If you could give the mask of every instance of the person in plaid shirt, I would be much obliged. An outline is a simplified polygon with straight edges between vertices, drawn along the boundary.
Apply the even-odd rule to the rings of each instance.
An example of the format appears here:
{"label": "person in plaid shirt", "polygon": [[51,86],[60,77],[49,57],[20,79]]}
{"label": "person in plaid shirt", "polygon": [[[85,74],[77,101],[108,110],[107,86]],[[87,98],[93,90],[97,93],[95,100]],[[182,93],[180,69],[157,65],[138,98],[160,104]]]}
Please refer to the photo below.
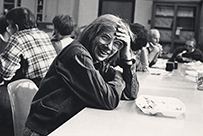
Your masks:
{"label": "person in plaid shirt", "polygon": [[[12,120],[11,113],[10,104],[7,90],[1,89],[6,86],[6,84],[12,81],[23,78],[27,78],[32,80],[39,86],[40,81],[45,75],[48,70],[50,65],[56,56],[57,54],[54,48],[48,35],[44,32],[38,29],[36,23],[34,14],[28,9],[23,7],[19,7],[11,10],[6,14],[6,18],[9,25],[7,28],[7,30],[11,35],[10,39],[9,39],[7,47],[6,46],[5,51],[0,54],[0,82],[4,82],[4,86],[0,86],[0,110],[1,108],[0,117],[0,124],[2,125],[0,128],[0,136],[3,125],[5,127],[7,126],[3,124],[3,120],[9,121]],[[5,131],[11,131],[9,130],[5,129]]]}

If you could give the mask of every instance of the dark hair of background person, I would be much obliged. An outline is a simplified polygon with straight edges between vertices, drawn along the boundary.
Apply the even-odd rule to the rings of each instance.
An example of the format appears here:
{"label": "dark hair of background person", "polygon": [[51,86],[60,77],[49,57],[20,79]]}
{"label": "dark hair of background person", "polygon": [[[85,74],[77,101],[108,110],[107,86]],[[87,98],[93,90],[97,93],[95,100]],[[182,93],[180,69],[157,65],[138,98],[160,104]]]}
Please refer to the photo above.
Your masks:
{"label": "dark hair of background person", "polygon": [[6,31],[6,27],[9,25],[6,20],[5,16],[1,16],[0,19],[0,34],[2,34],[3,35]]}
{"label": "dark hair of background person", "polygon": [[58,31],[62,36],[69,35],[71,34],[76,26],[74,19],[74,18],[68,15],[58,15],[54,17],[52,21],[55,29],[58,30]]}
{"label": "dark hair of background person", "polygon": [[133,41],[131,43],[131,49],[134,51],[136,51],[142,48],[143,47],[145,47],[147,43],[149,38],[148,36],[148,32],[144,26],[138,23],[131,23],[130,26],[131,31],[138,37]]}
{"label": "dark hair of background person", "polygon": [[29,9],[22,7],[17,7],[19,8],[14,8],[9,11],[5,16],[7,20],[11,20],[14,24],[13,25],[17,24],[19,28],[19,32],[20,30],[29,29],[36,28],[37,24],[36,25],[36,20],[34,15]]}

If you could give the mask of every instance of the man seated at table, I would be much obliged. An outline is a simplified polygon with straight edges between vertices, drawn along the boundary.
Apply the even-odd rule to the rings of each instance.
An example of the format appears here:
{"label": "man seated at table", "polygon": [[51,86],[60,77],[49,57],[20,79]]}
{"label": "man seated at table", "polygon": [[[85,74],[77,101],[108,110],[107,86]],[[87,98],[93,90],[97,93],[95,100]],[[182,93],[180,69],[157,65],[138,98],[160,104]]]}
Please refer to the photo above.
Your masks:
{"label": "man seated at table", "polygon": [[156,29],[151,29],[149,32],[148,36],[149,38],[147,39],[147,37],[144,39],[149,40],[148,41],[146,47],[142,47],[142,48],[139,53],[138,55],[138,59],[137,64],[138,62],[137,68],[138,66],[137,71],[147,72],[148,70],[149,72],[148,67],[150,67],[156,63],[159,56],[161,55],[162,51],[162,47],[159,43],[160,38],[160,34],[158,30]]}
{"label": "man seated at table", "polygon": [[[137,97],[138,90],[136,76],[136,72],[131,67],[134,63],[132,60],[130,45],[131,42],[134,37],[127,23],[122,19],[113,15],[107,14],[99,17],[84,29],[77,39],[63,49],[58,55],[53,62],[45,77],[41,82],[39,89],[33,100],[28,118],[26,122],[23,136],[43,136],[47,135],[71,118],[85,107],[100,108],[98,109],[112,110],[117,107],[122,96],[125,95],[128,99],[133,100]],[[119,52],[121,51],[123,73],[113,68],[108,66],[105,61],[114,55]],[[106,79],[105,74],[111,75],[112,79]],[[127,84],[133,88],[129,87],[126,88]]]}
{"label": "man seated at table", "polygon": [[176,48],[172,56],[169,60],[169,61],[173,61],[171,62],[176,61],[182,63],[186,63],[194,61],[199,61],[203,62],[203,55],[202,51],[196,48],[196,40],[194,38],[190,37],[186,39],[185,46],[178,47],[177,50]]}

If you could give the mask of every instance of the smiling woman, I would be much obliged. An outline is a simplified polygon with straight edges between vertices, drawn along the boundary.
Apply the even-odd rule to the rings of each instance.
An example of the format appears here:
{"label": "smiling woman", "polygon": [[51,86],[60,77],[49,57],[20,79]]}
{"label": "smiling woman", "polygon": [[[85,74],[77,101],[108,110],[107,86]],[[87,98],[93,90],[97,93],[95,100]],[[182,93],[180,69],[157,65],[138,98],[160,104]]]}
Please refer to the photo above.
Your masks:
{"label": "smiling woman", "polygon": [[32,102],[30,113],[26,122],[26,128],[24,132],[24,136],[29,136],[33,134],[38,135],[47,135],[71,118],[85,107],[91,107],[100,109],[111,110],[116,108],[121,98],[129,100],[134,100],[137,96],[139,85],[137,79],[136,74],[133,70],[133,64],[123,61],[121,66],[123,70],[123,74],[112,66],[110,66],[111,57],[119,53],[125,59],[131,59],[130,45],[133,35],[129,28],[128,24],[121,19],[113,15],[108,14],[99,17],[85,28],[76,40],[71,43],[62,50],[55,59],[45,77],[41,82],[39,89]]}
{"label": "smiling woman", "polygon": [[108,57],[113,55],[119,50],[123,47],[123,42],[120,40],[116,39],[115,34],[114,36],[115,31],[109,31],[107,34],[107,32],[97,36],[93,42],[95,42],[95,46],[98,42],[98,46],[96,46],[92,49],[97,53],[94,54],[95,58],[101,61],[102,61]]}
{"label": "smiling woman", "polygon": [[[134,40],[134,36],[130,29],[128,24],[122,19],[115,16],[113,15],[107,14],[98,18],[92,23],[84,29],[82,34],[78,37],[78,40],[88,49],[90,48],[87,46],[99,46],[96,44],[89,44],[94,41],[93,40],[95,37],[100,36],[102,41],[102,50],[106,45],[111,46],[110,49],[112,54],[110,54],[112,55],[107,57],[111,57],[112,56],[120,49],[118,48],[124,45],[126,50],[125,55],[123,55],[125,60],[129,60],[131,59],[130,46],[128,46],[133,38]],[[92,54],[93,57],[96,57],[95,54]],[[95,51],[90,51],[90,53],[94,52]],[[98,47],[92,47],[93,49]],[[112,50],[113,48],[113,52]]]}

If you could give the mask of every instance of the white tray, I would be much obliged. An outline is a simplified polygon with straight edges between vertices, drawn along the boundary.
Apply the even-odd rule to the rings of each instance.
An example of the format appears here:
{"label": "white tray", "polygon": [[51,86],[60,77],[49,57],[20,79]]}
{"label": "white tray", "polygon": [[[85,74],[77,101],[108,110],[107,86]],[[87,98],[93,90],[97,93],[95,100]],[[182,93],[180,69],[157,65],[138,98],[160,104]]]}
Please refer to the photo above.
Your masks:
{"label": "white tray", "polygon": [[151,115],[156,115],[154,114],[160,113],[164,115],[164,116],[171,117],[176,117],[180,115],[185,112],[186,109],[185,106],[179,99],[171,97],[162,97],[158,96],[144,95],[140,95],[136,100],[136,104],[143,113]]}

